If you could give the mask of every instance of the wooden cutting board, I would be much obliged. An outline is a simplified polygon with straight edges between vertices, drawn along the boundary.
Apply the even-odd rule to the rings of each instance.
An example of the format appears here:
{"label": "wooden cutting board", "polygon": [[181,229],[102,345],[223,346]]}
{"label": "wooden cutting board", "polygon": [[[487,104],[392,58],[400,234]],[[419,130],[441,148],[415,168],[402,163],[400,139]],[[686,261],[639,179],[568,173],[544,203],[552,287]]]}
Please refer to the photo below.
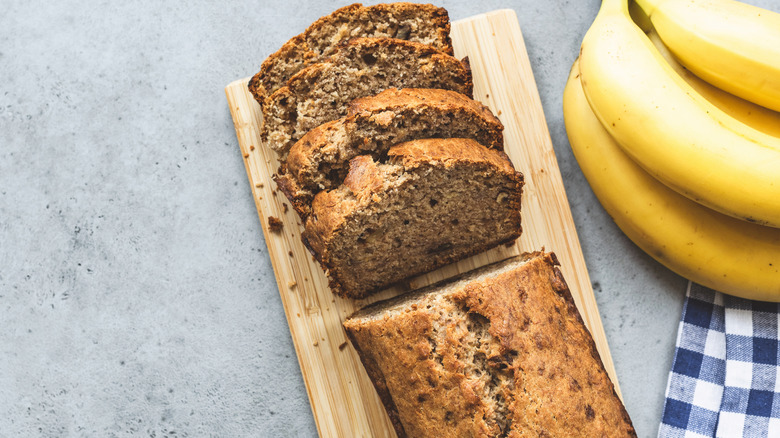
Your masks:
{"label": "wooden cutting board", "polygon": [[[355,310],[371,302],[398,294],[401,288],[390,289],[368,299],[357,301],[339,298],[331,294],[322,270],[300,241],[301,223],[283,195],[276,191],[271,177],[279,166],[274,153],[263,145],[259,135],[262,117],[259,106],[247,90],[247,78],[230,83],[225,90],[278,286],[317,426],[321,437],[395,436],[392,427],[369,379],[342,328],[341,321]],[[495,249],[412,280],[408,287],[416,288],[519,253],[543,248],[555,252],[583,319],[593,335],[602,359],[619,393],[614,368],[544,116],[540,100],[516,15],[513,10],[500,10],[453,22],[451,33],[456,57],[469,57],[474,79],[474,96],[492,109],[505,125],[505,149],[518,170],[524,173],[526,182],[522,204],[523,233],[514,246]],[[275,232],[268,227],[271,216],[282,219],[283,230]]]}

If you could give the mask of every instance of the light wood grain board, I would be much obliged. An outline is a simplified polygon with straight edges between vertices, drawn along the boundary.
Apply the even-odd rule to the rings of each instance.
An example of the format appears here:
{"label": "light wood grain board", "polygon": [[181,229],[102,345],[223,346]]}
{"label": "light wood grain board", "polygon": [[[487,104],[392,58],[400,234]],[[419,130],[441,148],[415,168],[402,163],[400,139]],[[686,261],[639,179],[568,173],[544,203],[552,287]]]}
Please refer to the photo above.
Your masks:
{"label": "light wood grain board", "polygon": [[[248,92],[247,78],[228,84],[226,93],[286,315],[320,436],[394,436],[394,432],[371,383],[341,326],[342,321],[355,310],[371,302],[398,294],[401,288],[391,289],[361,301],[338,298],[329,291],[324,273],[300,241],[301,223],[283,195],[276,192],[272,177],[278,166],[275,154],[261,143],[259,134],[262,118],[259,106]],[[526,181],[522,204],[523,233],[514,246],[498,248],[411,280],[408,287],[416,288],[522,252],[543,249],[555,252],[561,263],[561,268],[584,320],[591,332],[609,374],[617,387],[614,369],[579,242],[564,189],[524,42],[514,10],[499,10],[451,23],[456,57],[468,56],[474,76],[474,97],[489,106],[505,125],[505,149],[518,170],[524,173]],[[281,232],[271,232],[268,220],[270,216],[282,219],[284,226]]]}

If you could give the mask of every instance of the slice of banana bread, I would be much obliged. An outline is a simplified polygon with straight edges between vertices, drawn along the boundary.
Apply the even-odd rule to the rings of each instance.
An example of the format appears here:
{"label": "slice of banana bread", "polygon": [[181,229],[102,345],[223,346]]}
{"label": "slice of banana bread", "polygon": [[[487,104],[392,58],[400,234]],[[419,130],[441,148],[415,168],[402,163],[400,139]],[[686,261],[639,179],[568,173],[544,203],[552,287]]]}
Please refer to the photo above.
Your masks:
{"label": "slice of banana bread", "polygon": [[285,165],[276,178],[277,185],[286,195],[302,219],[309,215],[312,197],[320,191],[338,187],[344,179],[348,170],[349,160],[359,155],[368,154],[375,158],[382,158],[392,145],[419,138],[471,138],[490,148],[503,150],[502,124],[486,106],[461,94],[449,90],[433,89],[400,89],[391,88],[376,95],[352,101],[345,117],[322,125],[310,131],[291,148]]}
{"label": "slice of banana bread", "polygon": [[631,421],[606,372],[590,334],[584,325],[553,253],[533,253],[485,267],[453,280],[368,306],[347,319],[343,324],[380,396],[399,437],[623,437],[637,437]]}
{"label": "slice of banana bread", "polygon": [[307,65],[331,53],[340,41],[354,37],[382,37],[402,39],[430,45],[448,54],[452,55],[449,18],[446,10],[427,4],[401,3],[390,3],[365,7],[360,4],[353,4],[339,9],[332,13],[317,20],[302,33],[291,39],[263,62],[261,69],[250,81],[248,86],[255,99],[262,104],[264,98],[283,86],[292,76]]}
{"label": "slice of banana bread", "polygon": [[324,123],[346,115],[349,103],[355,99],[376,94],[388,88],[439,88],[452,90],[470,96],[472,92],[471,74],[467,64],[424,44],[388,38],[354,38],[342,45],[332,56],[305,68],[292,77],[287,84],[266,98],[262,107],[264,120],[261,136],[283,159],[292,145],[310,130]]}
{"label": "slice of banana bread", "polygon": [[387,163],[377,164],[370,156],[362,155],[351,160],[350,170],[342,186],[334,190],[321,192],[314,198],[311,214],[306,221],[302,239],[327,272],[332,291],[341,296],[360,298],[400,281],[516,239],[521,234],[520,213],[523,176],[515,170],[504,152],[489,149],[470,139],[423,139],[403,143],[390,149]]}

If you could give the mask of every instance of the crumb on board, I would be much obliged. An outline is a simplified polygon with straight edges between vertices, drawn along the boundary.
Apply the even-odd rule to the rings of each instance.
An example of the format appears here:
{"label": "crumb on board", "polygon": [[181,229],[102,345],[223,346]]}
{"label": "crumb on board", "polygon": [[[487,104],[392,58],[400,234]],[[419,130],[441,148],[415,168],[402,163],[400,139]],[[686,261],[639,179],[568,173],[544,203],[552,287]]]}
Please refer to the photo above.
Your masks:
{"label": "crumb on board", "polygon": [[338,348],[341,352],[343,350],[347,347],[348,343],[345,341],[346,342],[341,343]]}
{"label": "crumb on board", "polygon": [[502,115],[502,111],[500,110],[499,109],[497,115],[500,116]]}
{"label": "crumb on board", "polygon": [[288,205],[285,203],[283,203],[283,211],[285,214],[288,210]]}
{"label": "crumb on board", "polygon": [[269,216],[268,219],[268,223],[270,231],[277,233],[282,231],[283,226],[283,221],[278,218],[273,216]]}
{"label": "crumb on board", "polygon": [[292,289],[296,287],[297,283],[297,282],[293,280],[294,281],[289,281],[288,284],[287,283],[289,289]]}
{"label": "crumb on board", "polygon": [[273,196],[276,196],[277,194],[276,190],[272,190],[272,192],[271,192]]}
{"label": "crumb on board", "polygon": [[251,150],[249,151],[253,151],[255,150],[255,146],[254,145],[250,145],[249,149]]}
{"label": "crumb on board", "polygon": [[249,153],[245,153],[244,155],[243,153],[243,156],[245,159],[249,157]]}
{"label": "crumb on board", "polygon": [[317,347],[319,344],[318,340],[317,342],[316,340],[313,344],[314,347]]}
{"label": "crumb on board", "polygon": [[288,255],[291,257],[293,257],[293,253],[290,249],[290,251],[288,251]]}
{"label": "crumb on board", "polygon": [[264,186],[265,185],[261,182],[259,182],[255,184],[255,187],[258,188],[263,188]]}

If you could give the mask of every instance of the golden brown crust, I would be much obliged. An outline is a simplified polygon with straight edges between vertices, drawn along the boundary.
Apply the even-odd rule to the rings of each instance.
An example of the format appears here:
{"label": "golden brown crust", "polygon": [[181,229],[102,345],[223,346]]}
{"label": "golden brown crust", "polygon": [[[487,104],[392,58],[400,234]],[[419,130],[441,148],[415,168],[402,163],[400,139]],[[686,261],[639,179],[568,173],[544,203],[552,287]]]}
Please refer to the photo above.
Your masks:
{"label": "golden brown crust", "polygon": [[628,414],[617,396],[600,359],[594,343],[579,314],[553,254],[535,253],[487,267],[455,280],[442,283],[362,309],[343,323],[371,378],[400,436],[426,437],[475,436],[542,436],[569,437],[592,436],[637,436]]}
{"label": "golden brown crust", "polygon": [[402,143],[390,149],[387,154],[390,162],[398,163],[407,169],[412,169],[420,165],[427,165],[431,163],[438,163],[446,168],[462,163],[482,163],[496,168],[499,172],[514,175],[516,172],[508,156],[502,150],[489,149],[485,147],[476,147],[481,145],[472,139],[452,138],[445,141],[438,139],[423,139]]}
{"label": "golden brown crust", "polygon": [[[397,438],[406,438],[405,430],[392,397],[388,389],[384,376],[379,365],[375,361],[373,356],[366,354],[362,349],[358,348],[359,342],[356,334],[360,329],[351,330],[346,328],[345,332],[351,344],[355,348],[374,387],[375,388],[396,432]],[[345,329],[350,321],[348,318],[344,323]]]}
{"label": "golden brown crust", "polygon": [[444,265],[516,239],[521,234],[520,216],[523,175],[515,170],[505,152],[487,148],[470,139],[421,139],[403,143],[392,148],[388,153],[388,163],[380,166],[369,156],[359,156],[351,160],[349,174],[339,189],[320,192],[314,198],[302,237],[303,242],[323,267],[328,275],[331,289],[336,295],[358,298],[371,294],[375,289],[356,291],[345,288],[341,281],[342,271],[355,268],[336,264],[331,258],[330,244],[356,213],[383,199],[386,194],[399,190],[408,181],[397,177],[420,167],[447,169],[457,166],[474,166],[498,179],[505,178],[513,182],[507,197],[513,217],[505,219],[514,224],[514,232],[498,242],[484,242],[474,245],[470,248],[441,258],[438,262],[422,263],[416,270],[404,273],[393,282],[424,272],[430,271]]}
{"label": "golden brown crust", "polygon": [[[351,102],[348,110],[347,117],[357,117],[361,115],[383,111],[391,111],[411,107],[418,108],[422,106],[434,106],[438,108],[449,109],[462,108],[466,111],[473,112],[496,126],[501,126],[501,123],[485,105],[463,94],[449,90],[433,89],[419,89],[408,88],[404,89],[390,88],[376,95],[360,98]],[[500,138],[496,138],[497,144],[484,144],[492,148],[501,149]]]}
{"label": "golden brown crust", "polygon": [[[419,37],[411,33],[405,34],[410,21],[416,18],[433,27],[431,45],[447,54],[452,54],[452,47],[449,35],[450,29],[449,18],[446,10],[430,5],[407,3],[380,4],[365,7],[357,3],[339,9],[315,21],[302,33],[292,38],[264,61],[259,72],[249,81],[248,88],[255,98],[260,103],[298,70],[330,53],[334,45],[344,39],[356,36],[379,36],[392,37],[417,41]],[[394,21],[399,21],[395,29],[378,30],[377,26],[391,26]],[[367,23],[371,23],[373,27],[369,30],[361,29]],[[340,32],[339,36],[333,33]]]}

